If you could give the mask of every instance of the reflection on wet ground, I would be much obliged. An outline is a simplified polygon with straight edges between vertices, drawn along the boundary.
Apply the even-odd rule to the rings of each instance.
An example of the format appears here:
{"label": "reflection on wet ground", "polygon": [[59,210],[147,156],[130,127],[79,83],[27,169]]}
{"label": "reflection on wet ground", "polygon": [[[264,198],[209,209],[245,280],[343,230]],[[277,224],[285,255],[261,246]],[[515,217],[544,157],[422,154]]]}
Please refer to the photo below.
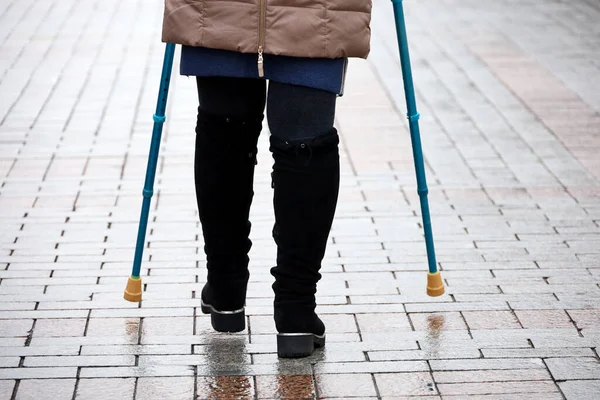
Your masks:
{"label": "reflection on wet ground", "polygon": [[212,376],[210,377],[198,377],[197,394],[197,399],[225,399],[229,400],[242,399],[255,399],[254,392],[253,378],[249,376]]}
{"label": "reflection on wet ground", "polygon": [[443,315],[432,314],[432,315],[427,316],[427,334],[422,344],[422,348],[428,349],[426,351],[428,358],[433,358],[435,359],[440,358],[440,351],[442,346],[442,342],[441,340],[445,325],[445,319]]}
{"label": "reflection on wet ground", "polygon": [[297,375],[289,373],[301,365],[310,371],[311,360],[278,360],[273,364],[254,365],[249,362],[246,336],[238,335],[229,335],[207,334],[207,342],[202,351],[206,355],[207,365],[198,367],[198,374],[204,376],[198,376],[197,394],[198,398],[217,399],[252,399],[256,396],[281,399],[301,399],[314,398],[315,394],[314,378],[312,374]]}

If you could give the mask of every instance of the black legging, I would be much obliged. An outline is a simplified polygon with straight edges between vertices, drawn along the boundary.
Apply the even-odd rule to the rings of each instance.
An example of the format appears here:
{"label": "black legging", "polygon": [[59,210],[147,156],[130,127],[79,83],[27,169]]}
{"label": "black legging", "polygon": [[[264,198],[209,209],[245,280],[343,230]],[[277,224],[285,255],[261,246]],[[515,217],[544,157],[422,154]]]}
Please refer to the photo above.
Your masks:
{"label": "black legging", "polygon": [[262,116],[266,103],[268,124],[272,135],[284,141],[290,141],[310,139],[333,129],[337,94],[321,90],[270,81],[267,97],[266,81],[257,79],[214,77],[197,77],[197,83],[200,108],[209,113],[244,120],[251,120]]}

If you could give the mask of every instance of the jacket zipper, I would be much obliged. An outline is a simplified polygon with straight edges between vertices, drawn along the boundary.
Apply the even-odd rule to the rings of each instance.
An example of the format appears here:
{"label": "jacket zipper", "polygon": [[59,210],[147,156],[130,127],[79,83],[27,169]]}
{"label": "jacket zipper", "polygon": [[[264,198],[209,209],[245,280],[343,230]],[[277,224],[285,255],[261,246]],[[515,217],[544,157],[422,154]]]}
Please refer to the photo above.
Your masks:
{"label": "jacket zipper", "polygon": [[263,55],[266,30],[266,0],[260,0],[260,15],[259,28],[258,51],[258,72],[260,78],[264,77],[264,55]]}

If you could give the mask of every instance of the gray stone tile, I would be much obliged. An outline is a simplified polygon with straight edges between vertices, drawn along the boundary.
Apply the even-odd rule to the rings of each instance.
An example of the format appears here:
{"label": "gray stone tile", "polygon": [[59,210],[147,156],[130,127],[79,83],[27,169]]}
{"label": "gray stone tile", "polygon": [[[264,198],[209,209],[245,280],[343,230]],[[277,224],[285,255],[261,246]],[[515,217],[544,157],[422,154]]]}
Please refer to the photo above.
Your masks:
{"label": "gray stone tile", "polygon": [[417,373],[387,374],[376,374],[375,379],[379,392],[382,397],[402,396],[428,396],[438,394],[433,378],[429,372],[419,372]]}
{"label": "gray stone tile", "polygon": [[41,380],[46,379],[75,378],[78,369],[74,367],[41,367],[39,368],[14,368],[0,369],[0,379],[22,379],[20,380],[39,379]]}
{"label": "gray stone tile", "polygon": [[318,374],[316,377],[316,381],[319,393],[320,396],[325,398],[342,397],[360,397],[377,396],[372,376],[369,374],[345,374],[340,371],[340,373],[332,374]]}
{"label": "gray stone tile", "polygon": [[108,367],[113,366],[133,366],[135,363],[135,356],[119,356],[52,356],[30,357],[26,357],[23,366],[28,367],[50,367],[54,366],[61,367],[78,366],[76,367],[87,366],[104,366]]}
{"label": "gray stone tile", "polygon": [[411,331],[412,329],[407,313],[395,313],[391,314],[361,314],[355,315],[361,332],[388,332]]}
{"label": "gray stone tile", "polygon": [[86,319],[42,319],[37,321],[33,333],[33,337],[59,337],[80,336],[84,335],[86,324]]}
{"label": "gray stone tile", "polygon": [[536,358],[526,359],[520,358],[518,359],[476,359],[454,360],[432,360],[430,364],[433,371],[455,371],[478,370],[496,370],[533,369],[546,369],[541,359],[534,359]]}
{"label": "gray stone tile", "polygon": [[339,363],[317,364],[315,367],[315,373],[320,374],[331,374],[335,373],[344,374],[375,373],[413,372],[420,372],[428,370],[427,364],[423,361],[384,361],[380,362],[358,363]]}
{"label": "gray stone tile", "polygon": [[569,380],[590,379],[594,379],[600,376],[600,363],[597,358],[589,358],[584,357],[580,358],[551,358],[544,360],[553,376],[557,380]]}
{"label": "gray stone tile", "polygon": [[41,397],[45,397],[60,400],[65,400],[72,399],[75,388],[75,379],[31,379],[21,381],[17,393],[16,399],[22,400],[37,399]]}
{"label": "gray stone tile", "polygon": [[143,377],[175,377],[192,376],[194,372],[192,367],[185,366],[150,366],[146,367],[85,367],[81,368],[80,378],[120,378]]}
{"label": "gray stone tile", "polygon": [[438,384],[438,389],[443,397],[450,395],[460,395],[466,397],[476,395],[503,395],[498,397],[505,398],[504,394],[515,394],[521,397],[523,393],[536,394],[545,398],[547,394],[558,393],[558,388],[554,382],[550,381],[526,381],[522,382],[496,382],[474,383]]}
{"label": "gray stone tile", "polygon": [[433,377],[438,384],[449,383],[467,383],[502,382],[525,381],[542,381],[547,380],[551,382],[552,378],[548,371],[544,369],[516,369],[514,370],[484,370],[462,371],[454,371],[434,372]]}
{"label": "gray stone tile", "polygon": [[481,350],[485,358],[538,358],[561,357],[593,357],[593,352],[591,348],[523,348],[519,349],[501,348],[496,349],[483,349]]}
{"label": "gray stone tile", "polygon": [[4,380],[0,381],[0,396],[2,396],[2,398],[9,399],[11,398],[15,384],[15,381],[11,380]]}
{"label": "gray stone tile", "polygon": [[134,393],[135,379],[130,379],[115,378],[113,379],[80,379],[77,387],[76,400],[102,400],[106,398],[120,398],[126,400],[133,400]]}
{"label": "gray stone tile", "polygon": [[24,320],[14,319],[12,320],[0,320],[0,337],[17,337],[19,336],[24,337],[28,336],[29,332],[33,325],[33,320]]}
{"label": "gray stone tile", "polygon": [[560,382],[558,384],[562,392],[567,400],[591,400],[595,399],[600,391],[600,380],[585,380],[581,381],[575,380],[568,380],[570,381]]}

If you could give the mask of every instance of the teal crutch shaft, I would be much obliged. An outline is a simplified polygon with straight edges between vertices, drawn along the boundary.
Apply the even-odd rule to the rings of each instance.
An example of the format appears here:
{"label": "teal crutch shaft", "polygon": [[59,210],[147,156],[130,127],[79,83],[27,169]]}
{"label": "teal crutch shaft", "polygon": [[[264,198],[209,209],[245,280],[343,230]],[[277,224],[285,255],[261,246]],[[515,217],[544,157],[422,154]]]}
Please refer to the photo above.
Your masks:
{"label": "teal crutch shaft", "polygon": [[431,221],[428,198],[428,191],[419,125],[419,120],[420,116],[417,110],[413,79],[407,35],[403,5],[403,0],[392,0],[394,11],[400,56],[404,85],[413,152],[422,216],[428,258],[429,272],[433,274],[437,272],[437,266]]}
{"label": "teal crutch shaft", "polygon": [[156,110],[153,116],[154,123],[143,192],[143,200],[137,238],[132,274],[132,278],[140,278],[141,267],[149,216],[151,201],[153,194],[155,177],[159,154],[163,126],[166,119],[165,114],[174,58],[175,48],[175,44],[169,43],[166,46]]}

